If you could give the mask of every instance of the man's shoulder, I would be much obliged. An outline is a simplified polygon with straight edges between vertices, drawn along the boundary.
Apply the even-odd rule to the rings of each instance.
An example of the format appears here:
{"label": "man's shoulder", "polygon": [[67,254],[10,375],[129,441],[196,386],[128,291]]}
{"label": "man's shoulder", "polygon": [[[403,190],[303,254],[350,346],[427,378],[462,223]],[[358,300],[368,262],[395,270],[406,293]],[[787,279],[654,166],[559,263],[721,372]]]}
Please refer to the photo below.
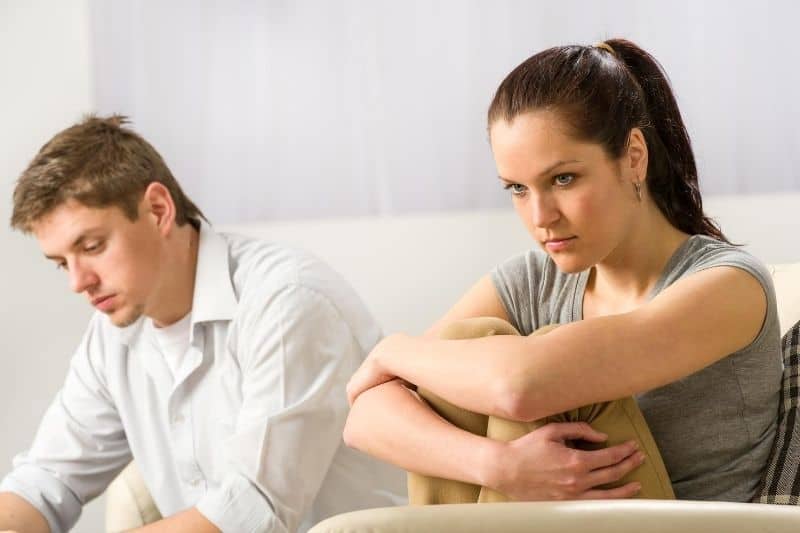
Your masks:
{"label": "man's shoulder", "polygon": [[266,241],[234,234],[222,234],[229,244],[231,276],[234,289],[240,302],[252,296],[262,298],[289,291],[311,292],[326,300],[346,314],[366,314],[365,306],[352,286],[334,268],[311,252],[286,244]]}
{"label": "man's shoulder", "polygon": [[251,292],[276,291],[292,286],[299,286],[321,291],[333,284],[345,282],[328,264],[308,251],[283,243],[267,241],[237,234],[221,234],[228,244],[231,280],[238,296]]}

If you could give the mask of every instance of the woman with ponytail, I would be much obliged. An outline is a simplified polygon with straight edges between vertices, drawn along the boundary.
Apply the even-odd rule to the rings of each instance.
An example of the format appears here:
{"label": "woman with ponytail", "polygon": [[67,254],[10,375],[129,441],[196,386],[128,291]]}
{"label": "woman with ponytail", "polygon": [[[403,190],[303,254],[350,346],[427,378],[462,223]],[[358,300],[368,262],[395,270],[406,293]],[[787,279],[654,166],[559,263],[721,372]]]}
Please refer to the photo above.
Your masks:
{"label": "woman with ponytail", "polygon": [[769,273],[759,261],[728,242],[718,227],[704,215],[691,143],[666,76],[654,58],[630,41],[616,39],[595,45],[550,48],[524,61],[502,81],[488,110],[489,137],[500,180],[537,247],[502,263],[474,286],[422,338],[393,334],[379,343],[347,386],[352,408],[344,434],[347,443],[408,470],[411,503],[641,497],[748,501],[756,495],[774,436],[782,367],[775,297]]}

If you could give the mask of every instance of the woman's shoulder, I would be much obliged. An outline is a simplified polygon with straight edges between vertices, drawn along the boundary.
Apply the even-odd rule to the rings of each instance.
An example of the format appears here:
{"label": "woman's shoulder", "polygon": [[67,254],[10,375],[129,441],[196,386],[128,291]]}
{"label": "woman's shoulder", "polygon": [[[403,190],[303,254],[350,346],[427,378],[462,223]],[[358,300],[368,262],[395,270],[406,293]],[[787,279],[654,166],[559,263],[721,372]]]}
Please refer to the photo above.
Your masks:
{"label": "woman's shoulder", "polygon": [[755,277],[763,285],[771,285],[771,277],[768,269],[764,263],[741,247],[706,235],[692,235],[678,248],[669,262],[666,269],[664,282],[673,281],[681,277],[710,268],[728,266],[739,268],[746,271]]}
{"label": "woman's shoulder", "polygon": [[575,304],[583,273],[564,273],[559,270],[551,257],[542,250],[532,249],[513,256],[494,268],[491,277],[498,294],[514,324],[522,333],[527,334],[546,324],[567,322],[573,320],[565,317],[573,317],[575,313]]}
{"label": "woman's shoulder", "polygon": [[545,286],[552,285],[558,286],[577,278],[579,274],[562,273],[550,256],[542,250],[537,248],[532,248],[512,256],[495,266],[492,272],[493,277],[506,280],[514,284],[522,284],[529,285],[533,284]]}
{"label": "woman's shoulder", "polygon": [[761,330],[755,340],[741,352],[750,351],[775,350],[779,334],[777,314],[777,303],[771,273],[764,263],[741,247],[704,235],[693,235],[678,248],[669,263],[655,292],[659,292],[671,284],[691,274],[717,267],[732,267],[740,269],[755,278],[762,287],[767,300],[767,310]]}

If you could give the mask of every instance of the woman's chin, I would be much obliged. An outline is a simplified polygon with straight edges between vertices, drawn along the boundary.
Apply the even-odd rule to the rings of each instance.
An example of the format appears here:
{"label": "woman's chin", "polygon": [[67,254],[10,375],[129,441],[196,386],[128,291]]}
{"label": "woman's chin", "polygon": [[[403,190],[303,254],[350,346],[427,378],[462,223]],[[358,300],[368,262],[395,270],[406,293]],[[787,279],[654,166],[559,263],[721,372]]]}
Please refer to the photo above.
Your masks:
{"label": "woman's chin", "polygon": [[590,268],[594,264],[587,261],[583,258],[572,255],[553,253],[549,253],[549,255],[560,272],[567,274],[572,274],[582,272]]}

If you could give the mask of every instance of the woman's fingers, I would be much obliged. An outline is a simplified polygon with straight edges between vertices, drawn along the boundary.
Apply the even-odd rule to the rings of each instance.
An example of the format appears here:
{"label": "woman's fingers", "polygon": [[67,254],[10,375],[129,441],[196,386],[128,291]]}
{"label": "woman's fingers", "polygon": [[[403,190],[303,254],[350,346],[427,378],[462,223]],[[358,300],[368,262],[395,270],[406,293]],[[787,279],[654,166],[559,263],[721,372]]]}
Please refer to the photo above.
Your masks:
{"label": "woman's fingers", "polygon": [[642,451],[637,451],[630,455],[623,460],[615,464],[593,470],[589,473],[587,479],[590,487],[595,487],[615,482],[621,479],[626,475],[642,465],[645,459],[645,455]]}
{"label": "woman's fingers", "polygon": [[[597,450],[585,451],[580,451],[580,455],[588,471],[592,471],[624,464],[623,462],[635,454],[638,449],[638,444],[634,441],[627,441],[627,442]],[[623,475],[633,469],[629,468]]]}
{"label": "woman's fingers", "polygon": [[641,489],[641,484],[637,482],[632,482],[622,486],[611,489],[594,489],[584,492],[578,499],[589,499],[593,500],[606,499],[619,499],[630,498],[638,494]]}

